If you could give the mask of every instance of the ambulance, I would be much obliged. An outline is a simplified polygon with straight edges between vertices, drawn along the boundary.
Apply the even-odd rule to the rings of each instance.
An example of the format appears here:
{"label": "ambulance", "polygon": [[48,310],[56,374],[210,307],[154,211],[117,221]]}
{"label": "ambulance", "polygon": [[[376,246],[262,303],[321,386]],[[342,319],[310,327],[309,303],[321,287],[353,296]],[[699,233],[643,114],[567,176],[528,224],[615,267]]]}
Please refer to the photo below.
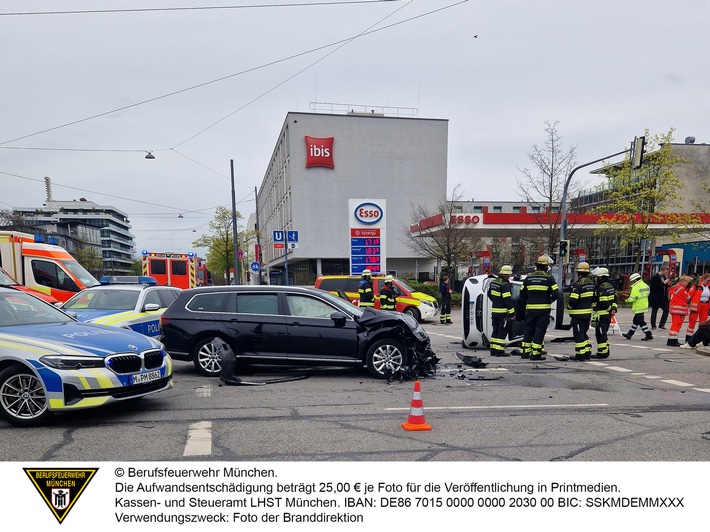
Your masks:
{"label": "ambulance", "polygon": [[99,285],[98,281],[74,259],[70,253],[60,246],[52,243],[51,236],[45,244],[43,235],[33,235],[26,233],[14,231],[0,231],[0,267],[16,280],[23,285],[43,293],[61,302],[66,301],[76,293],[90,287]]}
{"label": "ambulance", "polygon": [[166,285],[184,289],[194,288],[211,284],[210,272],[207,268],[205,261],[192,252],[184,253],[151,252],[142,250],[142,275],[153,277],[157,280],[157,285]]}

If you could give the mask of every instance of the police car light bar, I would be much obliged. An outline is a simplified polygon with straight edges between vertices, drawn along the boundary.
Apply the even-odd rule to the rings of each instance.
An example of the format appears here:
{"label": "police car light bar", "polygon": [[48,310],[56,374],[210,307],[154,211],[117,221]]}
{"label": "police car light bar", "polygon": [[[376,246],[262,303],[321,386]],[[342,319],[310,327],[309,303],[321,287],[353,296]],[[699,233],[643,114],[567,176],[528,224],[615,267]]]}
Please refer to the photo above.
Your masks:
{"label": "police car light bar", "polygon": [[104,285],[123,284],[133,284],[156,285],[158,284],[156,279],[154,277],[146,276],[103,276],[100,280],[100,284]]}

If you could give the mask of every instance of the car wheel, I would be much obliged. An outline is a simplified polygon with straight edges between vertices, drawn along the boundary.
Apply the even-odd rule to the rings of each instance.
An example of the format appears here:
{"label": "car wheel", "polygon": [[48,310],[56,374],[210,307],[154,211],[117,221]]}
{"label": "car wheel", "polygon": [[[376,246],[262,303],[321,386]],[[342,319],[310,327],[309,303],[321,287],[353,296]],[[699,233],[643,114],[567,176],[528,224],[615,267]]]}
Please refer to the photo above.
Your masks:
{"label": "car wheel", "polygon": [[389,339],[384,339],[374,342],[368,350],[366,360],[368,370],[375,378],[387,378],[403,366],[405,358],[405,352],[401,343],[395,340]]}
{"label": "car wheel", "polygon": [[202,339],[196,344],[192,352],[193,362],[197,370],[203,375],[211,377],[219,377],[221,370],[221,350],[219,346],[223,340],[217,337],[211,336]]}
{"label": "car wheel", "polygon": [[413,317],[417,322],[421,322],[421,314],[417,308],[413,307],[409,307],[405,308],[404,313],[409,315]]}
{"label": "car wheel", "polygon": [[43,424],[52,414],[48,407],[48,400],[41,380],[30,370],[24,366],[13,365],[0,372],[0,413],[4,419],[17,426],[29,427]]}

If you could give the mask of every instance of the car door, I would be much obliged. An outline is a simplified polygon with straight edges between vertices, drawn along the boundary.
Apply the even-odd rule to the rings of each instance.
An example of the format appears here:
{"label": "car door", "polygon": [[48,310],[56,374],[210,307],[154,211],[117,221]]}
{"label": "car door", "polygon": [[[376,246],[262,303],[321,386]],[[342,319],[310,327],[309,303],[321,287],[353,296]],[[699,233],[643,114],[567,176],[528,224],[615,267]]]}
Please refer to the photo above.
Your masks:
{"label": "car door", "polygon": [[230,294],[225,310],[221,315],[222,326],[230,338],[230,343],[238,356],[253,359],[285,361],[288,355],[287,327],[285,318],[280,310],[279,296],[278,292],[234,292]]}
{"label": "car door", "polygon": [[[326,301],[309,294],[290,293],[285,294],[286,322],[288,331],[289,361],[303,361],[313,363],[321,362],[325,364],[343,362],[352,363],[357,357],[357,326],[351,316],[347,315]],[[332,319],[333,313],[338,313],[341,319]]]}

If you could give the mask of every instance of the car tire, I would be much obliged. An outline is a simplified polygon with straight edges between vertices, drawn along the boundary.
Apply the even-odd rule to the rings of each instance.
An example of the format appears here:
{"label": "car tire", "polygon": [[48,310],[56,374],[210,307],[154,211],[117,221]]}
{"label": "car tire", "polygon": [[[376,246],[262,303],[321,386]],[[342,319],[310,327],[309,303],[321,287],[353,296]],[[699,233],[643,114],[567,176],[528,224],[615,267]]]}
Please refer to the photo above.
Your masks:
{"label": "car tire", "polygon": [[209,336],[199,340],[195,345],[192,352],[192,356],[193,362],[198,372],[205,376],[212,377],[219,377],[222,368],[221,359],[221,350],[218,346],[222,341],[218,336]]}
{"label": "car tire", "polygon": [[413,317],[418,323],[421,322],[421,314],[419,310],[417,308],[413,307],[408,307],[406,308],[405,308],[403,313],[407,314]]}
{"label": "car tire", "polygon": [[382,379],[387,378],[400,369],[405,362],[406,353],[402,344],[396,340],[387,338],[376,341],[372,344],[367,351],[366,360],[367,367],[372,376]]}
{"label": "car tire", "polygon": [[14,425],[24,427],[32,427],[42,425],[53,415],[49,408],[49,402],[42,381],[28,368],[21,365],[13,365],[0,372],[0,413],[5,420]]}

